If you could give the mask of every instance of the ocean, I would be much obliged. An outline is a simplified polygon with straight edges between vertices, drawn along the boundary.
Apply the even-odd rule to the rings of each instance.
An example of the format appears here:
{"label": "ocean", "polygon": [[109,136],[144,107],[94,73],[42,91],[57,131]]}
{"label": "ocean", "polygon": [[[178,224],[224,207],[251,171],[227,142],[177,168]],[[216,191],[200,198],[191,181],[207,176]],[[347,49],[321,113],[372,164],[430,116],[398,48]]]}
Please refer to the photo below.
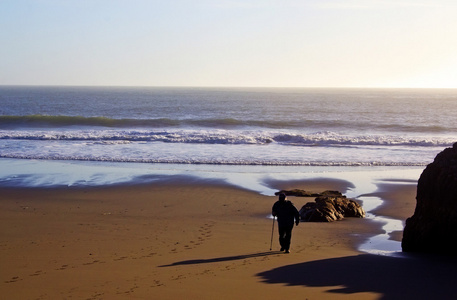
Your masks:
{"label": "ocean", "polygon": [[18,182],[25,173],[34,173],[43,166],[73,166],[73,177],[78,166],[93,170],[90,178],[72,178],[73,182],[98,182],[103,175],[95,176],[96,170],[111,167],[106,173],[116,173],[114,168],[134,170],[141,165],[141,169],[168,171],[203,170],[209,172],[232,169],[266,174],[272,170],[314,171],[328,168],[391,167],[422,168],[433,160],[436,154],[456,141],[457,90],[435,89],[348,89],[252,88],[67,87],[1,86],[0,94],[0,162],[3,166],[0,176],[0,182]]}

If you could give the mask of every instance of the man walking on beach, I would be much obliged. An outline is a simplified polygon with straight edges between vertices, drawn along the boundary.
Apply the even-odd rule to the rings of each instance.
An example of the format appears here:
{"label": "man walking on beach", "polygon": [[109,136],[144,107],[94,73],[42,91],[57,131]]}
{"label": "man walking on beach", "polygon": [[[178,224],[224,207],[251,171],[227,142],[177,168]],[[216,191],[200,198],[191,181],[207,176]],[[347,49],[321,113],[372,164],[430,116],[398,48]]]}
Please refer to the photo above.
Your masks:
{"label": "man walking on beach", "polygon": [[272,215],[278,219],[279,240],[281,247],[281,251],[285,251],[285,253],[290,253],[289,248],[290,248],[291,236],[294,223],[297,227],[299,223],[299,213],[298,211],[291,201],[286,200],[286,195],[282,193],[279,196],[279,201],[275,202],[272,208]]}

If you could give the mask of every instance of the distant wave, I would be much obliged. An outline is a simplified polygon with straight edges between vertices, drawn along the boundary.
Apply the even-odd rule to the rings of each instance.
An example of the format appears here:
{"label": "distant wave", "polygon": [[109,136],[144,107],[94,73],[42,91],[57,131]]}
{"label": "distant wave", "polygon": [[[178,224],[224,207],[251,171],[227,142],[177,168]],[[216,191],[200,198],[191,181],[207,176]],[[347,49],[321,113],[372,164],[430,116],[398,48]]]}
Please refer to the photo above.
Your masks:
{"label": "distant wave", "polygon": [[283,128],[303,128],[321,126],[327,123],[336,127],[345,125],[341,122],[337,121],[332,121],[333,125],[326,121],[318,121],[312,120],[308,121],[294,120],[239,120],[231,118],[184,119],[171,119],[167,118],[145,119],[119,119],[103,117],[64,116],[31,115],[26,116],[0,116],[0,128],[43,127],[57,127],[80,126],[117,127],[121,128],[136,127],[159,127],[157,128],[168,127],[197,126],[211,128],[229,128],[244,127]]}
{"label": "distant wave", "polygon": [[137,130],[69,130],[65,131],[25,130],[0,130],[0,140],[10,140],[73,141],[83,141],[101,143],[157,142],[174,143],[217,144],[240,144],[263,145],[274,143],[289,146],[309,146],[332,147],[355,146],[397,146],[420,147],[446,147],[452,145],[455,141],[450,139],[438,138],[407,137],[390,135],[342,135],[331,132],[323,132],[311,134],[295,134],[278,132],[258,131],[208,130],[165,130],[159,131]]}
{"label": "distant wave", "polygon": [[118,128],[135,127],[167,127],[190,126],[196,126],[217,128],[248,126],[272,128],[287,128],[311,125],[311,122],[289,121],[238,120],[230,118],[187,119],[171,119],[167,118],[147,119],[116,119],[104,117],[61,116],[32,115],[26,116],[0,116],[0,128],[4,128],[13,127],[17,128],[26,127],[56,127],[79,126],[120,127]]}
{"label": "distant wave", "polygon": [[26,116],[0,116],[0,127],[55,127],[78,126],[89,126],[112,127],[146,126],[175,126],[179,125],[179,121],[174,121],[166,118],[160,119],[115,119],[104,117],[93,117],[71,116],[58,116],[36,115],[30,115]]}
{"label": "distant wave", "polygon": [[367,129],[381,129],[385,131],[402,132],[432,133],[449,132],[454,132],[457,128],[453,127],[432,126],[428,125],[383,124],[378,124],[360,121],[354,122],[347,120],[299,120],[295,119],[291,120],[250,120],[226,118],[190,119],[171,119],[167,118],[145,119],[121,119],[102,117],[64,116],[34,115],[28,115],[26,116],[0,116],[0,129],[41,128],[85,127],[131,128],[173,128],[196,127],[219,129],[233,129],[251,127],[255,128],[278,129],[331,129],[357,129],[362,130]]}

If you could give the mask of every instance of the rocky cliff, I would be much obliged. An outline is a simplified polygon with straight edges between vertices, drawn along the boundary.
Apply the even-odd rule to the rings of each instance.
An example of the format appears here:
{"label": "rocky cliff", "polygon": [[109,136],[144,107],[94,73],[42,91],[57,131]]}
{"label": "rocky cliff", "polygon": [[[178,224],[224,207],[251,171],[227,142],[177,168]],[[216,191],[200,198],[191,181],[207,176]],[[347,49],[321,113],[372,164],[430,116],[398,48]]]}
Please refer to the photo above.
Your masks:
{"label": "rocky cliff", "polygon": [[427,166],[421,175],[418,182],[416,199],[417,201],[414,215],[406,220],[406,224],[403,235],[402,246],[403,251],[408,252],[417,252],[440,253],[457,254],[457,249],[455,246],[457,243],[457,143],[455,143],[452,148],[448,148],[437,155],[433,162]]}

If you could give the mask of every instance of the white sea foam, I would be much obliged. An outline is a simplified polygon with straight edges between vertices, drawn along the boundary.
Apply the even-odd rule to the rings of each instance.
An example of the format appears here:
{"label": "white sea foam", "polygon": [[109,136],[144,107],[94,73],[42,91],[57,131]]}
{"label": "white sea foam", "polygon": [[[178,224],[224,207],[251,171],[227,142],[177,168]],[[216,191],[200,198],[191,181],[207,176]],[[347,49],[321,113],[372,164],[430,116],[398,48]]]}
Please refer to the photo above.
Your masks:
{"label": "white sea foam", "polygon": [[422,166],[431,162],[440,148],[434,147],[417,147],[413,149],[403,146],[390,146],[384,149],[379,149],[379,146],[349,146],[329,147],[307,146],[291,146],[278,143],[260,144],[234,144],[176,143],[112,140],[100,140],[89,140],[38,140],[34,141],[26,140],[0,140],[0,157],[9,158],[34,159],[98,161],[125,162],[168,163],[193,164],[228,164],[251,165],[289,165],[324,166]]}
{"label": "white sea foam", "polygon": [[395,146],[444,147],[452,145],[454,138],[444,137],[439,138],[418,136],[373,135],[344,135],[333,132],[322,132],[306,134],[294,133],[287,133],[275,131],[241,131],[216,129],[212,130],[178,130],[168,129],[159,131],[139,130],[51,130],[44,131],[40,130],[0,130],[0,140],[9,140],[76,141],[137,141],[179,143],[224,144],[256,144],[261,145],[276,142],[284,145],[313,146],[343,146],[348,145]]}

